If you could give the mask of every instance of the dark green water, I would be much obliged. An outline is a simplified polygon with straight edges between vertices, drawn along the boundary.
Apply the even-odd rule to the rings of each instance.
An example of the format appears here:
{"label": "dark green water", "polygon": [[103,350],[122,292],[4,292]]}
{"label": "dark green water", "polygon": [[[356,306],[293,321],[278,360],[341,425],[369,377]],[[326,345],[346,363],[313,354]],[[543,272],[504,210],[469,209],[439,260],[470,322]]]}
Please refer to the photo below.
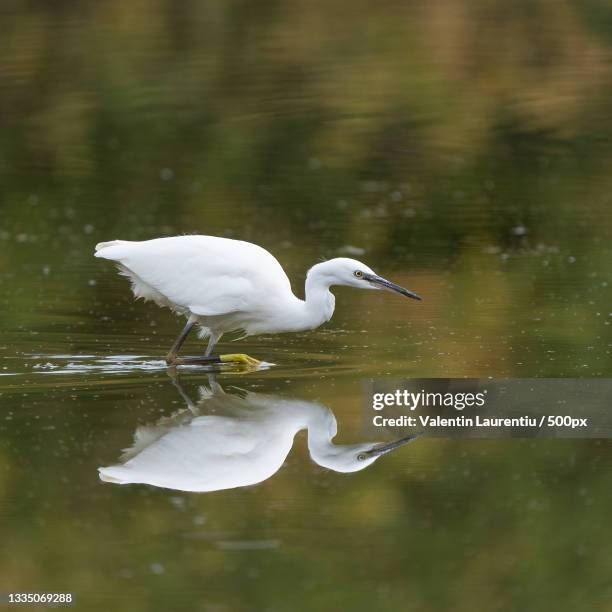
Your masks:
{"label": "dark green water", "polygon": [[[338,289],[335,318],[315,333],[256,337],[221,348],[243,351],[278,365],[255,373],[222,372],[217,381],[224,387],[318,403],[332,411],[338,422],[337,443],[362,443],[361,380],[374,376],[457,377],[610,377],[612,362],[612,12],[601,2],[470,3],[228,2],[13,2],[0,10],[0,591],[72,591],[81,610],[263,610],[602,610],[612,600],[610,514],[612,510],[612,448],[606,440],[420,440],[351,475],[330,471],[311,462],[302,432],[281,470],[258,486],[206,493],[187,493],[138,485],[120,486],[99,482],[97,467],[115,463],[137,429],[186,407],[161,362],[182,322],[151,304],[133,303],[126,280],[92,254],[95,242],[195,232],[246,239],[266,247],[279,258],[301,297],[306,268],[323,258],[353,253],[377,271],[423,295],[421,304],[384,293]],[[179,378],[190,398],[209,380],[202,369],[186,369]],[[186,352],[202,350],[193,338]]]}

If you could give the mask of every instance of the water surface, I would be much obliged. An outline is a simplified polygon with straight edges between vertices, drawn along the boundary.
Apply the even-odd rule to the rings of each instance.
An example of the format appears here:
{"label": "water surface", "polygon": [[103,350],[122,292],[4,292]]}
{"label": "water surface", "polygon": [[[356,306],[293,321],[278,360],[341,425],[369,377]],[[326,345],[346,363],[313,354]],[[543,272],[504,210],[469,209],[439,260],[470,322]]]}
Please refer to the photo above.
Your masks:
{"label": "water surface", "polygon": [[[612,597],[609,517],[612,506],[612,452],[607,440],[420,440],[384,456],[361,472],[343,474],[313,463],[301,431],[280,470],[258,485],[204,493],[100,482],[97,469],[116,462],[138,429],[186,408],[162,360],[183,322],[152,305],[132,302],[126,280],[92,254],[95,242],[197,232],[252,240],[277,255],[301,297],[306,269],[323,258],[345,255],[362,259],[381,274],[423,295],[421,304],[385,293],[337,289],[337,311],[330,323],[316,332],[221,343],[226,353],[241,350],[277,365],[254,373],[227,369],[217,376],[222,386],[320,405],[336,415],[339,445],[365,442],[361,420],[361,380],[377,376],[608,377],[612,366],[612,208],[611,30],[608,10],[596,2],[517,5],[502,3],[303,3],[142,3],[15,2],[4,5],[0,28],[0,466],[1,589],[73,591],[82,610],[121,610],[602,610]],[[193,398],[209,376],[202,368],[185,368],[179,377]],[[185,348],[194,355],[203,348],[194,337]]]}

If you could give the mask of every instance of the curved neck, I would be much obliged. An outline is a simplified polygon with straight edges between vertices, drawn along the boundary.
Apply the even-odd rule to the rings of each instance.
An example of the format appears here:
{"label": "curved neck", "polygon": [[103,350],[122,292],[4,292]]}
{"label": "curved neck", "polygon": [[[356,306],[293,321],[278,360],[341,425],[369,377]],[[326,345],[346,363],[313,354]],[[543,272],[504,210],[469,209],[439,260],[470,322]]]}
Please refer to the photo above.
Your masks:
{"label": "curved neck", "polygon": [[355,463],[356,452],[356,445],[336,445],[332,441],[337,432],[337,423],[333,413],[328,409],[323,407],[316,413],[312,413],[307,423],[308,447],[310,455],[313,461],[322,467],[339,472],[351,472],[366,466]]}
{"label": "curved neck", "polygon": [[337,422],[331,410],[323,406],[313,406],[309,413],[305,424],[307,431],[307,442],[310,454],[314,461],[320,465],[325,466],[326,463],[325,458],[333,451],[334,446],[331,440],[337,435]]}
{"label": "curved neck", "polygon": [[292,292],[291,298],[287,303],[280,303],[278,308],[274,312],[275,320],[278,331],[300,331],[313,329],[330,320],[333,314],[335,305],[335,298],[328,288],[333,284],[333,280],[326,272],[325,264],[317,264],[308,271],[305,284],[305,300],[298,299]]}
{"label": "curved neck", "polygon": [[316,327],[330,320],[333,314],[335,306],[335,299],[333,294],[329,290],[331,284],[331,280],[325,273],[324,264],[317,264],[308,271],[305,284],[305,308],[307,315],[314,327]]}

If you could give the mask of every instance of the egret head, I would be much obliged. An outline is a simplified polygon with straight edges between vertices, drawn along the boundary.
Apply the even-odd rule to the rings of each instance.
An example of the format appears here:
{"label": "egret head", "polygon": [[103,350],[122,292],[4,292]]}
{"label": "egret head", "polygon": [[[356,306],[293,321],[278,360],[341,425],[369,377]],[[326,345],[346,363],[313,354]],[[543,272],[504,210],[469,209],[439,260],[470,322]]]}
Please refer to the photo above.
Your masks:
{"label": "egret head", "polygon": [[349,258],[336,258],[316,265],[309,271],[309,275],[320,275],[324,277],[329,286],[340,285],[366,289],[386,289],[417,300],[421,299],[417,294],[394,283],[378,275],[367,265],[357,260]]}
{"label": "egret head", "polygon": [[344,473],[360,471],[373,463],[381,456],[414,440],[419,434],[404,437],[394,441],[383,443],[366,443],[351,445],[333,445],[323,454],[316,453],[316,455],[311,452],[312,457],[319,465],[335,471]]}

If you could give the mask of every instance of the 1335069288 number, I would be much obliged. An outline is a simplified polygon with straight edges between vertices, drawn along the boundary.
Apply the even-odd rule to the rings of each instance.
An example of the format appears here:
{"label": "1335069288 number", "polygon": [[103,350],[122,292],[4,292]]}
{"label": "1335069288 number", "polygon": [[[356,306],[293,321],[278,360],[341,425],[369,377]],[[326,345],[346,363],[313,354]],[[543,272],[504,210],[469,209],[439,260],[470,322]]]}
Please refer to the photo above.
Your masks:
{"label": "1335069288 number", "polygon": [[69,592],[24,592],[19,591],[4,593],[1,599],[2,603],[17,605],[22,604],[37,605],[35,604],[45,605],[70,604],[74,603],[74,595]]}

